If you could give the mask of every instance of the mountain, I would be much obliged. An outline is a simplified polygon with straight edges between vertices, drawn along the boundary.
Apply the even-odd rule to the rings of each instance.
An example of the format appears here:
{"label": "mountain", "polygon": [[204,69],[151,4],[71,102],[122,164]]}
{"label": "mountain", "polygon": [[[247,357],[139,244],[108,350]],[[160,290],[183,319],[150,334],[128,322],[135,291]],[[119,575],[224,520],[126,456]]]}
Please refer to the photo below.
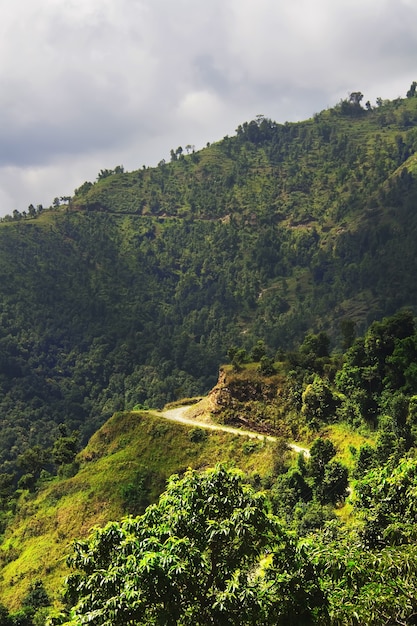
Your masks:
{"label": "mountain", "polygon": [[0,472],[6,493],[17,486],[32,487],[42,472],[56,473],[64,463],[59,453],[64,447],[67,461],[75,454],[75,440],[81,445],[116,411],[161,406],[174,399],[204,393],[216,383],[219,364],[238,349],[250,351],[262,340],[271,359],[284,350],[298,349],[307,333],[326,333],[332,350],[340,350],[348,332],[362,334],[372,322],[405,307],[416,311],[416,199],[417,98],[413,96],[362,108],[359,93],[304,122],[280,125],[262,116],[237,128],[236,134],[196,152],[190,146],[171,151],[171,162],[128,173],[120,166],[100,172],[96,183],[84,182],[72,196],[48,209],[36,208],[4,218],[0,227]]}

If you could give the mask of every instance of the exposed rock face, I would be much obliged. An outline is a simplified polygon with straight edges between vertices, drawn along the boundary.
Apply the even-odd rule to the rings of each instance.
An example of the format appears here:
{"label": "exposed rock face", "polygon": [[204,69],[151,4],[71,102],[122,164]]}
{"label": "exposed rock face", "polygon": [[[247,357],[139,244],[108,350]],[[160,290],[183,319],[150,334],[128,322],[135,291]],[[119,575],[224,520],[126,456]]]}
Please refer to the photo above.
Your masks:
{"label": "exposed rock face", "polygon": [[222,369],[220,369],[217,383],[213,389],[209,392],[208,397],[210,401],[211,411],[214,413],[216,413],[224,407],[228,393],[227,389],[226,372]]}
{"label": "exposed rock face", "polygon": [[271,405],[277,397],[278,381],[270,378],[264,379],[256,373],[252,372],[233,373],[229,374],[221,368],[217,384],[208,394],[211,414],[219,416],[226,424],[243,425],[265,433],[270,431],[270,425],[265,424],[259,413],[259,404]]}
{"label": "exposed rock face", "polygon": [[268,379],[267,382],[253,374],[249,375],[244,374],[228,376],[222,368],[219,372],[219,377],[216,386],[210,391],[209,396],[217,410],[228,407],[231,408],[238,403],[256,401],[270,402],[276,397],[277,389],[277,384]]}

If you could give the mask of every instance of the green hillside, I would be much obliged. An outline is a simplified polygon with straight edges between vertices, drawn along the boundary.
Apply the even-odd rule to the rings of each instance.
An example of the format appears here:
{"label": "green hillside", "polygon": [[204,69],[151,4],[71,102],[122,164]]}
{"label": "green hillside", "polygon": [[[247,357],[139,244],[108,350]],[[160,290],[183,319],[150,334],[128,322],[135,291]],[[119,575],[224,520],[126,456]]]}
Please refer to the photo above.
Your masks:
{"label": "green hillside", "polygon": [[[87,533],[90,525],[122,517],[130,503],[141,510],[161,492],[170,473],[232,459],[250,474],[248,480],[272,490],[268,506],[297,534],[320,531],[337,516],[348,524],[363,526],[366,539],[377,550],[380,527],[389,546],[395,534],[405,546],[415,530],[399,528],[402,513],[411,525],[413,512],[396,505],[385,515],[374,477],[402,466],[409,474],[415,439],[417,273],[415,243],[417,236],[417,98],[411,89],[407,97],[362,108],[360,92],[303,122],[279,124],[261,116],[238,127],[235,134],[196,152],[189,146],[171,151],[171,161],[128,173],[120,166],[100,171],[95,182],[84,182],[70,198],[56,199],[52,208],[32,207],[1,219],[0,228],[0,528],[3,538],[2,598],[9,607],[18,608],[29,582],[39,573],[49,591],[55,589],[64,567],[46,564],[64,554],[67,540]],[[220,363],[227,382],[208,397],[211,415],[220,422],[247,427],[313,446],[316,439],[335,442],[328,460],[329,444],[316,444],[326,460],[320,469],[310,464],[297,469],[296,479],[273,455],[272,449],[218,433],[191,436],[188,428],[163,423],[150,412],[180,398],[204,395],[217,383]],[[359,482],[358,499],[343,507],[347,479]]]}
{"label": "green hillside", "polygon": [[0,287],[1,319],[0,350],[0,407],[1,411],[0,460],[2,471],[16,478],[35,469],[17,461],[20,454],[37,445],[50,446],[60,436],[59,423],[79,432],[82,444],[115,411],[139,406],[160,407],[169,401],[206,392],[216,381],[218,367],[233,344],[249,350],[262,339],[273,356],[279,349],[295,349],[308,332],[326,331],[334,349],[341,349],[343,323],[354,323],[359,335],[373,322],[405,306],[416,310],[415,204],[417,196],[415,173],[417,97],[388,101],[369,111],[354,102],[345,101],[305,122],[281,125],[261,117],[238,128],[236,134],[198,152],[175,150],[169,163],[128,173],[120,167],[100,172],[96,183],[83,183],[67,204],[46,210],[34,209],[5,218],[0,228]]}
{"label": "green hillside", "polygon": [[116,413],[96,432],[78,458],[80,466],[78,473],[70,478],[43,478],[35,494],[24,491],[17,502],[14,520],[6,534],[0,552],[1,569],[0,586],[0,601],[12,609],[18,609],[30,586],[35,580],[41,580],[51,598],[59,599],[58,592],[68,571],[64,561],[71,541],[86,536],[94,525],[103,525],[108,521],[143,512],[146,506],[155,501],[165,487],[168,477],[174,473],[182,473],[188,468],[203,469],[219,462],[225,462],[239,467],[253,476],[273,477],[277,453],[281,457],[283,453],[274,442],[260,441],[253,443],[248,438],[215,431],[208,431],[172,423],[150,412]]}
{"label": "green hillside", "polygon": [[[3,489],[4,515],[9,515],[1,549],[0,595],[7,624],[43,625],[52,605],[65,612],[52,623],[89,623],[92,615],[87,607],[96,605],[103,617],[98,623],[152,624],[155,605],[147,593],[146,618],[128,618],[132,596],[114,590],[117,559],[117,586],[133,575],[132,584],[140,596],[141,567],[149,581],[148,561],[160,557],[153,551],[143,553],[133,571],[116,539],[128,527],[127,541],[142,551],[142,542],[134,540],[134,533],[149,519],[160,520],[150,505],[156,501],[171,473],[181,474],[185,490],[189,481],[207,481],[210,495],[203,499],[196,485],[183,493],[172,480],[156,508],[172,497],[165,513],[169,524],[186,514],[189,497],[197,498],[196,509],[184,542],[205,523],[213,531],[216,514],[226,515],[233,500],[233,473],[221,468],[205,471],[219,463],[241,468],[250,487],[241,488],[262,505],[262,519],[273,524],[275,534],[266,533],[257,570],[263,624],[276,624],[275,612],[307,611],[311,623],[350,624],[357,614],[366,620],[370,611],[375,612],[371,624],[380,625],[380,614],[410,616],[416,607],[407,589],[416,587],[417,557],[415,548],[416,438],[416,381],[417,333],[412,313],[404,311],[371,325],[365,336],[356,339],[342,356],[328,354],[329,338],[323,333],[307,335],[298,352],[282,353],[280,362],[267,356],[265,346],[258,341],[250,356],[236,348],[231,365],[222,368],[217,385],[201,401],[182,409],[192,424],[175,424],[155,412],[142,410],[118,412],[99,429],[73,462],[60,464],[58,478],[43,470],[36,482],[23,485],[7,498]],[[262,528],[252,527],[255,504],[246,511],[230,509],[229,516],[243,515],[236,532],[245,527],[252,541],[262,540]],[[63,578],[70,573],[64,562],[73,538],[79,556],[72,558],[78,572],[72,580],[66,607],[63,603]],[[206,428],[209,417],[211,426],[222,428],[235,424],[259,433],[256,438]],[[246,623],[236,605],[225,604],[223,609],[233,624]],[[110,593],[109,603],[93,592],[98,575]],[[162,532],[162,549],[168,551],[162,563],[171,564],[165,524],[151,532]],[[52,454],[68,452],[72,438],[64,435],[54,447]],[[230,519],[219,524],[224,548],[216,553],[219,559],[227,544]],[[200,576],[194,562],[187,584],[195,585]],[[120,601],[121,616],[115,620],[113,592]],[[288,444],[295,439],[305,448],[296,454]],[[257,610],[258,602],[249,595],[247,611]],[[141,514],[148,507],[144,515],[118,525],[123,516]],[[241,547],[243,563],[250,544],[245,541]],[[196,611],[197,604],[184,597],[189,610]],[[308,599],[312,587],[314,591],[314,613]],[[209,624],[211,618],[200,616],[199,625]],[[278,556],[285,575],[275,567]],[[248,580],[253,582],[253,569],[248,569]],[[210,482],[213,471],[219,482]],[[86,586],[78,584],[84,575]],[[198,474],[185,471],[191,466]]]}

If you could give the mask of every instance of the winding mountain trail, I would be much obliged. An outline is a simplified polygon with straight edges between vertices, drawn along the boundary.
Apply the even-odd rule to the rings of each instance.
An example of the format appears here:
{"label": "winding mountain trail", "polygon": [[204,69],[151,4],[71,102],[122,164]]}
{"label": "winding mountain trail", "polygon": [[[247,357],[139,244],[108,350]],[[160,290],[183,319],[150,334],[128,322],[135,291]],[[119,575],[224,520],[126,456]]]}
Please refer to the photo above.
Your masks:
{"label": "winding mountain trail", "polygon": [[[159,416],[171,421],[205,429],[227,432],[231,434],[248,437],[254,439],[266,440],[272,442],[277,441],[277,438],[271,435],[265,435],[254,431],[250,431],[206,421],[199,421],[193,418],[187,417],[185,414],[190,410],[191,406],[183,406],[156,412],[155,413]],[[310,454],[308,449],[299,446],[293,443],[288,443],[288,446],[297,453],[303,453],[304,456],[308,458]]]}

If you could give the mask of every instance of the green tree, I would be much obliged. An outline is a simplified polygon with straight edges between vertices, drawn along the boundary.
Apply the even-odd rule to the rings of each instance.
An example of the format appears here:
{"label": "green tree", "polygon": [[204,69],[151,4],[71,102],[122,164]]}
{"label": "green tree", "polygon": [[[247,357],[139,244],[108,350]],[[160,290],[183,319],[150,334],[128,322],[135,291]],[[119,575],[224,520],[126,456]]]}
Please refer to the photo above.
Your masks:
{"label": "green tree", "polygon": [[262,375],[267,376],[272,376],[275,372],[274,362],[273,358],[266,356],[268,355],[263,355],[260,360],[259,371]]}
{"label": "green tree", "polygon": [[355,329],[356,325],[354,321],[346,318],[341,320],[340,325],[340,330],[342,337],[342,347],[344,351],[345,351],[351,347],[355,339]]}
{"label": "green tree", "polygon": [[71,435],[64,435],[58,438],[54,443],[52,450],[52,454],[53,462],[58,466],[71,463],[74,460],[78,450],[78,432],[74,431]]}
{"label": "green tree", "polygon": [[368,472],[356,485],[357,503],[363,515],[365,521],[364,532],[365,543],[370,547],[414,543],[417,537],[415,521],[417,514],[417,464],[415,459],[403,458],[375,468]]}
{"label": "green tree", "polygon": [[300,348],[300,352],[305,355],[310,355],[316,358],[328,357],[329,355],[330,338],[326,333],[321,331],[317,334],[307,334]]}
{"label": "green tree", "polygon": [[328,422],[332,420],[334,416],[337,404],[337,402],[329,386],[318,376],[316,376],[313,382],[307,386],[302,395],[302,412],[308,422],[313,424],[319,421],[324,421]]}
{"label": "green tree", "polygon": [[411,98],[415,96],[416,94],[417,82],[415,81],[413,81],[409,89],[406,94],[407,98]]}
{"label": "green tree", "polygon": [[316,488],[316,493],[319,500],[322,504],[335,504],[345,498],[348,493],[348,469],[338,461],[332,460],[326,464],[322,481],[320,483]]}
{"label": "green tree", "polygon": [[36,445],[32,448],[28,448],[18,457],[17,462],[18,465],[24,473],[30,473],[37,477],[42,469],[48,465],[49,459],[49,452],[39,445]]}
{"label": "green tree", "polygon": [[381,550],[364,549],[363,542],[355,533],[349,532],[335,533],[333,528],[331,533],[324,533],[322,537],[315,535],[314,541],[311,545],[312,557],[323,573],[323,584],[326,589],[330,606],[331,624],[346,625],[366,624],[366,626],[399,625],[414,625],[417,608],[417,550],[414,544],[393,547],[389,546]]}
{"label": "green tree", "polygon": [[96,529],[88,540],[76,542],[69,563],[80,572],[71,576],[68,582],[67,597],[77,624],[92,623],[104,626],[124,626],[136,624],[192,625],[297,624],[326,624],[326,603],[318,582],[317,573],[291,538],[283,530],[275,517],[268,513],[267,502],[264,495],[255,493],[250,485],[245,485],[239,472],[217,467],[204,473],[188,470],[184,477],[172,476],[158,504],[149,507],[142,517],[109,524],[103,529]]}
{"label": "green tree", "polygon": [[44,607],[50,606],[50,600],[41,580],[38,580],[31,584],[27,593],[23,601],[23,607],[28,607],[34,609],[38,609]]}
{"label": "green tree", "polygon": [[240,371],[244,363],[248,361],[248,356],[246,350],[243,348],[237,348],[233,347],[228,350],[228,355],[231,360],[233,367],[234,371]]}
{"label": "green tree", "polygon": [[15,475],[10,473],[0,473],[0,498],[6,499],[11,496],[14,490],[15,486]]}
{"label": "green tree", "polygon": [[150,497],[152,482],[158,480],[154,473],[144,468],[140,468],[136,473],[132,481],[122,486],[121,490],[121,494],[126,512],[133,515],[137,515],[143,512],[150,503],[151,498]]}
{"label": "green tree", "polygon": [[336,452],[335,446],[330,439],[324,439],[320,437],[312,443],[310,450],[310,457],[308,465],[308,469],[309,473],[313,478],[316,484],[320,483],[324,476],[325,469],[330,460],[335,456]]}
{"label": "green tree", "polygon": [[266,350],[265,343],[261,340],[259,340],[252,349],[250,353],[250,357],[252,361],[256,362],[260,362],[262,357],[266,355]]}
{"label": "green tree", "polygon": [[13,624],[11,617],[9,616],[9,612],[7,608],[2,604],[0,604],[0,626],[12,626]]}
{"label": "green tree", "polygon": [[374,448],[367,443],[364,443],[359,449],[356,462],[355,473],[355,477],[360,478],[373,467],[376,463],[376,456]]}
{"label": "green tree", "polygon": [[363,94],[360,92],[351,92],[349,96],[349,102],[355,105],[357,105],[359,106],[363,98]]}

